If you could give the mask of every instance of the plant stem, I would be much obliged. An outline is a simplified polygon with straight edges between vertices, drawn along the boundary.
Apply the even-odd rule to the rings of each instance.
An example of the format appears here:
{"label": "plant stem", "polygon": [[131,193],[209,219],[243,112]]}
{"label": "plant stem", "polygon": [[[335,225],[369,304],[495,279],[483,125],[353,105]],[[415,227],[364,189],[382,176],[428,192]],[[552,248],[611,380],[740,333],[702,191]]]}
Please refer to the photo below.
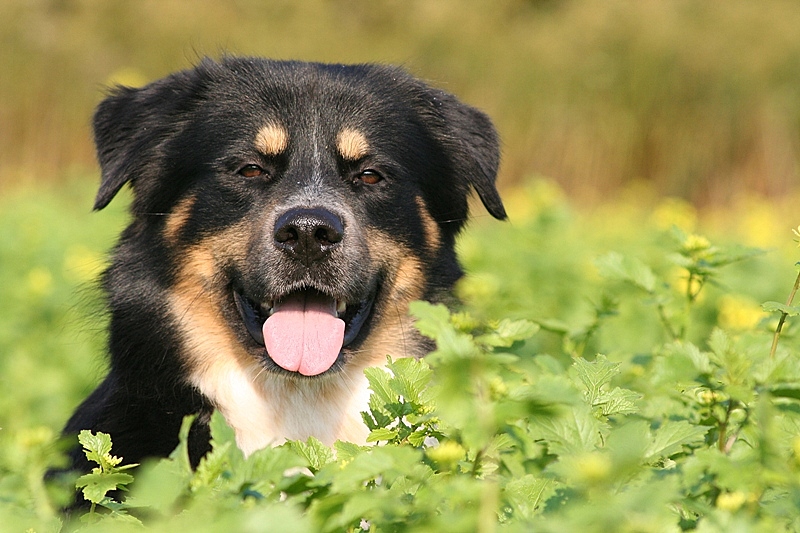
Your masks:
{"label": "plant stem", "polygon": [[664,305],[658,302],[657,309],[658,315],[668,334],[674,341],[683,339],[680,333],[676,333],[671,323],[666,314],[666,310]]}
{"label": "plant stem", "polygon": [[729,399],[728,404],[726,408],[725,417],[724,421],[721,421],[719,428],[718,447],[719,451],[726,453],[727,433],[728,425],[734,403],[733,399]]}
{"label": "plant stem", "polygon": [[[777,348],[778,342],[783,325],[788,315],[787,313],[781,311],[781,316],[774,335],[770,353],[770,358],[774,358]],[[799,271],[793,287],[786,304],[788,306],[792,305],[793,300],[800,286],[800,273]]]}

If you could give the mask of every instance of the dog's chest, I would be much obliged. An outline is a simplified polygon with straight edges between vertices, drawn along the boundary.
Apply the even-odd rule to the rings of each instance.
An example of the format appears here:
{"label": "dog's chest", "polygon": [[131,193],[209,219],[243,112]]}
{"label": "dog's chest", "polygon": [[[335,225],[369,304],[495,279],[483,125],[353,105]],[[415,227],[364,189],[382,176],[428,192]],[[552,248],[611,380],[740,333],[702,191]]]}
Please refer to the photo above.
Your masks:
{"label": "dog's chest", "polygon": [[367,381],[362,372],[344,372],[322,380],[285,380],[264,372],[256,374],[234,367],[216,375],[213,381],[206,379],[196,385],[215,405],[235,432],[238,446],[246,456],[259,449],[280,444],[287,440],[305,440],[312,435],[328,446],[339,440],[365,444],[368,432],[360,413],[367,410],[370,394]]}

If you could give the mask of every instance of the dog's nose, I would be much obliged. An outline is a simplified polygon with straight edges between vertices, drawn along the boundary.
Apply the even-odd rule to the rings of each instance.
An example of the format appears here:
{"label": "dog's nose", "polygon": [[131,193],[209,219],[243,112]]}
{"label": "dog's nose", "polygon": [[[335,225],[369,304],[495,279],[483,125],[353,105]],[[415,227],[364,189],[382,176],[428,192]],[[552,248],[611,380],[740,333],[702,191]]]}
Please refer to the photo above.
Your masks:
{"label": "dog's nose", "polygon": [[276,247],[308,265],[323,258],[342,241],[344,234],[343,223],[339,216],[323,208],[297,208],[289,210],[278,218],[275,225],[274,239]]}

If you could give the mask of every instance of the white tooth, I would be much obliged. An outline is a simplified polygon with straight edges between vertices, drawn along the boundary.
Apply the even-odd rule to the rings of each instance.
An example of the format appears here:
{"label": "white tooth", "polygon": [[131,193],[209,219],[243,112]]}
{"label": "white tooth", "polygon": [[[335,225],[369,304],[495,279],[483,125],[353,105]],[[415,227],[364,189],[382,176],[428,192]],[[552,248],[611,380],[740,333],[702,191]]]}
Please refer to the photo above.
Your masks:
{"label": "white tooth", "polygon": [[342,300],[338,300],[337,303],[337,307],[336,312],[337,310],[337,316],[343,314],[346,310],[347,306],[346,302]]}

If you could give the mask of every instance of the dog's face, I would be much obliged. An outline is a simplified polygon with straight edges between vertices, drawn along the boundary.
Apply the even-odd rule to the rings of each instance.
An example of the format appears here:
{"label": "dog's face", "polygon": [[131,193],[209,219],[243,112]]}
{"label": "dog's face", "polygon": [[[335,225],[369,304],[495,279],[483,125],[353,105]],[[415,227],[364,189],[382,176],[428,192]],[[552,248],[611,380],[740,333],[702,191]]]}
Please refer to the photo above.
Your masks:
{"label": "dog's face", "polygon": [[[225,404],[251,400],[235,399],[241,381],[266,382],[258,391],[278,387],[336,388],[331,384],[355,380],[365,367],[383,363],[386,356],[422,356],[428,347],[408,323],[408,303],[417,299],[435,299],[438,291],[449,288],[461,274],[453,250],[455,236],[467,218],[467,194],[474,187],[492,216],[505,217],[494,183],[499,154],[494,130],[485,115],[393,68],[274,62],[256,59],[227,59],[219,63],[209,61],[139,89],[119,88],[98,107],[94,129],[104,178],[94,207],[103,208],[127,181],[134,187],[133,221],[123,236],[105,281],[111,297],[112,343],[130,338],[129,328],[141,323],[140,334],[175,345],[176,363],[189,380],[225,412]],[[134,366],[144,364],[119,358],[111,364]],[[150,314],[150,319],[133,316],[138,312]]]}

